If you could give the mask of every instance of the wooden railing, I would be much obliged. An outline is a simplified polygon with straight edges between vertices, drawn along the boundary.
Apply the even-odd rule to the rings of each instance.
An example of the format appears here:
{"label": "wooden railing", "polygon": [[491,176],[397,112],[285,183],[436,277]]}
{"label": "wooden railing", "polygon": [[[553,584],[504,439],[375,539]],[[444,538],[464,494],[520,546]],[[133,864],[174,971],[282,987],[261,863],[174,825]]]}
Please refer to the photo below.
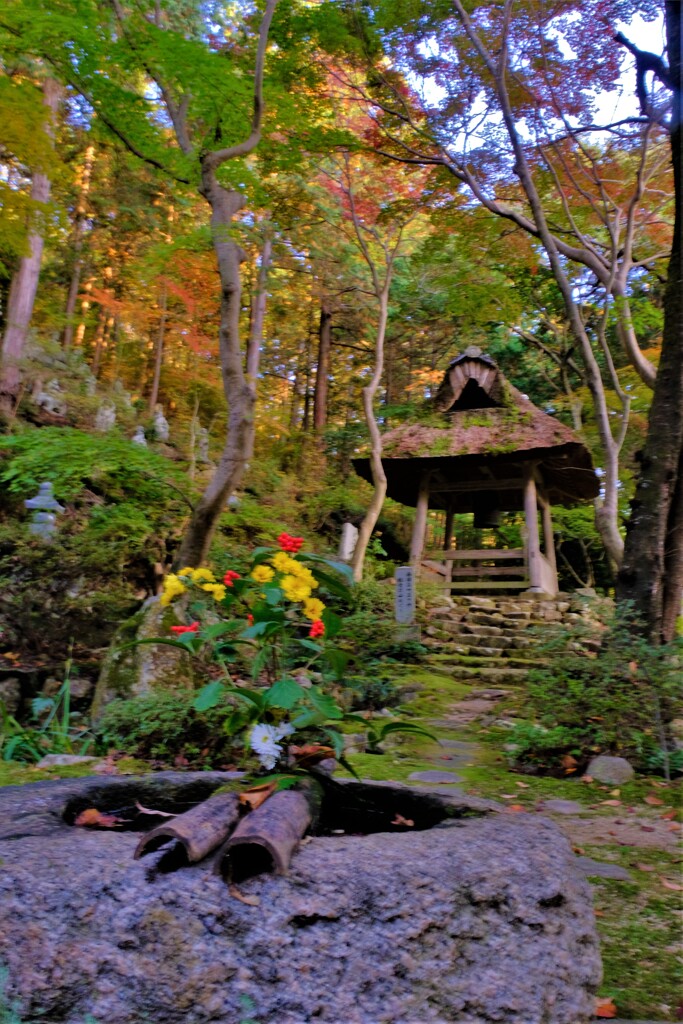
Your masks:
{"label": "wooden railing", "polygon": [[528,569],[528,562],[525,549],[491,549],[432,551],[426,553],[422,563],[427,570],[442,576],[446,587],[453,590],[460,589],[527,589],[530,584]]}

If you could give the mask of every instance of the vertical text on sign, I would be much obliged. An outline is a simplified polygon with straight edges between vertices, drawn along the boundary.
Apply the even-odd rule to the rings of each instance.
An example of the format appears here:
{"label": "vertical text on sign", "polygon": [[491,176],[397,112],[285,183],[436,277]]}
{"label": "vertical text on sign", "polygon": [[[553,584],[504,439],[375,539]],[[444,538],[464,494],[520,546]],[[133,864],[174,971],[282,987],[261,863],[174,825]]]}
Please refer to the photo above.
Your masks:
{"label": "vertical text on sign", "polygon": [[406,566],[397,568],[395,574],[396,581],[395,602],[395,617],[398,624],[410,624],[414,621],[415,609],[415,600],[414,571],[412,567]]}

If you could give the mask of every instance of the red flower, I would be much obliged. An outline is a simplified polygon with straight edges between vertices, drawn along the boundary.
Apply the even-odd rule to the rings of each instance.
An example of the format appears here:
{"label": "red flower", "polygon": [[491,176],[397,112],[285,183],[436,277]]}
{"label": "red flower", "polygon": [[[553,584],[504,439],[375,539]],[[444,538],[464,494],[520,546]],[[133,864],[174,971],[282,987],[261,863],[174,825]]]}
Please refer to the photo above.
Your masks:
{"label": "red flower", "polygon": [[225,575],[223,580],[224,584],[228,587],[232,587],[235,579],[240,579],[242,575],[232,570],[228,570]]}
{"label": "red flower", "polygon": [[281,549],[282,550],[288,553],[297,553],[301,548],[303,544],[303,538],[299,537],[294,537],[284,532],[278,537],[278,543]]}
{"label": "red flower", "polygon": [[252,626],[254,623],[254,617],[251,613],[247,613],[247,620],[248,626]]}
{"label": "red flower", "polygon": [[325,630],[325,626],[321,620],[315,620],[312,624],[309,633],[309,637],[315,639],[324,636]]}
{"label": "red flower", "polygon": [[175,634],[194,633],[198,632],[199,628],[199,622],[195,621],[189,626],[178,625],[170,627],[170,631]]}

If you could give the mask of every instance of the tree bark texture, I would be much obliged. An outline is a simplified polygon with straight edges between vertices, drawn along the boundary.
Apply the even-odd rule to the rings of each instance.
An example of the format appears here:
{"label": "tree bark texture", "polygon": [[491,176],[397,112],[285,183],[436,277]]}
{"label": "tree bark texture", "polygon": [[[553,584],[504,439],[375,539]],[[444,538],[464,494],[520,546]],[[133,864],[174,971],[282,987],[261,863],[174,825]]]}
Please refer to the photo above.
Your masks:
{"label": "tree bark texture", "polygon": [[[40,272],[44,242],[42,229],[33,227],[28,236],[28,255],[22,257],[12,280],[8,301],[5,332],[2,348],[2,369],[0,377],[0,406],[11,413],[16,404],[20,381],[19,363],[23,354],[34,305]],[[62,92],[61,85],[49,77],[43,84],[43,103],[48,108],[47,131],[53,138],[57,113]],[[49,200],[51,184],[48,174],[43,170],[35,170],[32,177],[31,198],[35,204],[46,204]]]}
{"label": "tree bark texture", "polygon": [[255,383],[259,370],[261,349],[263,342],[263,333],[267,301],[267,290],[268,278],[272,260],[273,241],[270,237],[266,237],[263,244],[256,286],[256,292],[253,300],[249,339],[247,348],[246,361],[246,375]]}
{"label": "tree bark texture", "polygon": [[332,328],[332,315],[327,298],[323,296],[321,303],[318,337],[318,349],[316,374],[313,405],[313,426],[316,434],[322,433],[326,427],[328,399]]}
{"label": "tree bark texture", "polygon": [[163,363],[163,359],[167,313],[167,290],[166,283],[162,281],[160,300],[160,317],[155,346],[155,358],[152,384],[148,404],[148,410],[151,416],[154,412],[158,400],[161,372]]}
{"label": "tree bark texture", "polygon": [[370,462],[374,490],[369,506],[359,527],[358,537],[351,561],[354,581],[362,580],[365,555],[373,531],[382,509],[387,489],[387,480],[382,461],[382,439],[375,415],[374,406],[374,399],[381,380],[384,366],[384,342],[388,317],[389,288],[391,275],[391,265],[389,265],[384,286],[378,295],[380,312],[376,335],[374,372],[370,384],[362,391],[364,416],[371,438]]}
{"label": "tree bark texture", "polygon": [[86,203],[89,190],[94,158],[94,146],[90,145],[86,149],[81,176],[80,185],[72,233],[72,243],[74,259],[65,312],[66,322],[63,334],[63,347],[67,350],[71,348],[74,330],[74,317],[83,266],[83,250],[86,222]]}
{"label": "tree bark texture", "polygon": [[240,265],[244,257],[243,249],[229,236],[230,226],[234,217],[244,204],[242,196],[219,185],[212,166],[205,160],[203,168],[202,193],[211,207],[211,226],[221,285],[219,348],[223,387],[228,407],[228,429],[225,444],[214,475],[196,506],[183,538],[176,560],[178,564],[200,566],[205,560],[220,516],[229,497],[240,483],[253,452],[254,436],[255,382],[247,378],[243,365],[239,325],[241,298]]}
{"label": "tree bark texture", "polygon": [[640,458],[640,470],[627,531],[624,559],[617,580],[617,598],[620,603],[629,602],[655,642],[672,640],[683,591],[683,483],[681,479],[683,450],[683,271],[681,249],[683,230],[683,192],[681,112],[681,7],[679,0],[668,0],[666,7],[667,40],[673,90],[671,144],[675,194],[675,228],[664,301],[664,324],[661,356],[649,415],[647,436]]}

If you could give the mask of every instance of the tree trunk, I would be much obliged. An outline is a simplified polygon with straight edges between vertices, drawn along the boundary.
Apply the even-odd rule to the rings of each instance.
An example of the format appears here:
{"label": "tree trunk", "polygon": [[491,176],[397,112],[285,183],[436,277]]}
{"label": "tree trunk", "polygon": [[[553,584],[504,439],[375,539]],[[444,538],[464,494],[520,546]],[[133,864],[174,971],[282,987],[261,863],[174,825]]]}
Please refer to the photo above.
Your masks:
{"label": "tree trunk", "polygon": [[370,460],[374,489],[370,504],[359,528],[359,533],[351,562],[354,580],[359,582],[362,578],[365,555],[374,528],[381,512],[387,489],[387,481],[382,462],[382,441],[374,410],[374,399],[381,380],[384,366],[384,341],[388,316],[389,288],[392,268],[388,265],[385,283],[379,295],[380,310],[375,349],[375,364],[373,376],[369,385],[363,389],[363,409],[371,440]]}
{"label": "tree trunk", "polygon": [[158,399],[160,382],[160,378],[163,360],[166,321],[167,317],[167,290],[165,282],[163,282],[160,299],[160,318],[156,341],[155,352],[155,360],[153,378],[148,405],[149,414],[153,415]]}
{"label": "tree trunk", "polygon": [[313,409],[313,426],[316,434],[322,433],[326,427],[329,381],[331,345],[332,329],[332,315],[329,305],[329,301],[324,295],[321,301],[318,340],[319,338]]}
{"label": "tree trunk", "polygon": [[667,0],[666,15],[668,49],[674,93],[673,98],[671,142],[675,197],[674,236],[664,301],[664,326],[661,356],[649,416],[647,437],[640,459],[640,471],[627,531],[624,559],[617,579],[617,601],[629,602],[655,642],[672,640],[683,591],[683,488],[681,464],[683,449],[683,272],[681,249],[683,229],[683,186],[681,160],[683,141],[681,129],[681,6],[679,0]]}
{"label": "tree trunk", "polygon": [[272,239],[267,236],[264,240],[256,286],[256,292],[253,302],[249,338],[246,357],[246,369],[247,377],[255,384],[258,375],[267,301],[267,286],[269,273],[272,260]]}
{"label": "tree trunk", "polygon": [[[22,258],[13,277],[9,295],[6,320],[7,324],[2,347],[2,370],[0,378],[0,407],[11,413],[16,404],[20,380],[19,363],[22,357],[32,315],[39,278],[44,242],[42,230],[36,227],[30,231],[28,237],[28,255]],[[43,85],[43,101],[48,110],[47,131],[53,138],[57,112],[62,90],[60,85],[52,79],[46,79]],[[49,200],[51,185],[50,179],[45,171],[36,170],[32,177],[31,199],[35,204],[46,204]]]}
{"label": "tree trunk", "polygon": [[246,377],[243,365],[239,329],[241,298],[240,264],[245,252],[230,237],[229,228],[234,217],[244,204],[242,196],[219,185],[209,158],[202,161],[202,193],[211,207],[211,226],[221,285],[221,301],[219,347],[223,385],[228,408],[228,429],[224,448],[214,475],[196,506],[183,538],[176,560],[177,564],[200,566],[206,559],[219,518],[230,495],[240,483],[253,452],[254,434],[255,382]]}
{"label": "tree trunk", "polygon": [[90,145],[86,149],[74,222],[72,237],[74,260],[65,312],[66,324],[63,334],[63,347],[68,351],[72,344],[74,328],[73,320],[77,301],[83,262],[82,253],[85,235],[86,215],[86,203],[89,190],[94,156],[94,146]]}

